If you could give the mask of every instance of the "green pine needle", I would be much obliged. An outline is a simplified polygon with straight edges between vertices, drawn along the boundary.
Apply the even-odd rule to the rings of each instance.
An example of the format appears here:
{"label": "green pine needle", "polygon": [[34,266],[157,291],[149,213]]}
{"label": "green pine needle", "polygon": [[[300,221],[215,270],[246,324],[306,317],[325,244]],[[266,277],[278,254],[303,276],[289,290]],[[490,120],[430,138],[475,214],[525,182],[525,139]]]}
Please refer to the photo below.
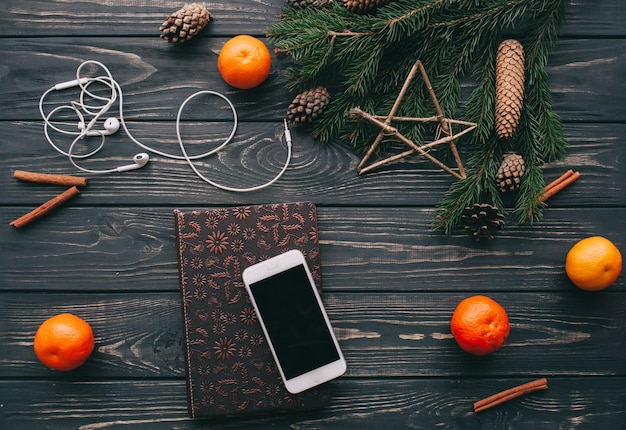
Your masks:
{"label": "green pine needle", "polygon": [[[331,100],[324,112],[313,124],[311,131],[322,143],[338,138],[347,139],[359,152],[367,149],[379,131],[363,121],[353,121],[346,113],[354,106],[371,113],[384,114],[389,111],[413,64],[419,59],[424,64],[445,116],[479,123],[476,132],[460,141],[468,152],[466,165],[467,178],[454,182],[437,207],[433,226],[450,234],[459,223],[463,209],[475,203],[490,203],[505,212],[500,192],[495,184],[495,177],[505,151],[514,150],[524,157],[526,168],[515,202],[514,212],[518,222],[532,222],[542,217],[542,204],[538,203],[544,186],[542,164],[562,158],[566,147],[561,121],[554,110],[545,67],[549,55],[556,43],[564,13],[564,0],[395,0],[372,13],[364,15],[348,12],[338,0],[322,9],[299,7],[286,8],[278,21],[267,32],[277,51],[291,55],[293,63],[288,72],[287,88],[297,93],[323,84],[331,93]],[[494,132],[495,74],[495,55],[499,42],[516,34],[523,34],[519,38],[525,49],[526,80],[523,111],[517,133],[512,142],[498,142]],[[425,86],[414,83],[404,99],[397,115],[421,117],[434,115],[434,109]],[[432,131],[428,127],[402,124],[400,132],[417,142]],[[462,88],[474,83],[474,89],[466,100],[462,100]]]}

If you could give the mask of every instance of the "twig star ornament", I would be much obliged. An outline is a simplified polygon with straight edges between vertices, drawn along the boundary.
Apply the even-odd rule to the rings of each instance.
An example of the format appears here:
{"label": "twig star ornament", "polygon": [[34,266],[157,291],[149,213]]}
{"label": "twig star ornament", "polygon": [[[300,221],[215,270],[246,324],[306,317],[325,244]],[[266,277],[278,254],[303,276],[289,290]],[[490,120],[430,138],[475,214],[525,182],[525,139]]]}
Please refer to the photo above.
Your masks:
{"label": "twig star ornament", "polygon": [[[357,168],[358,175],[374,170],[381,166],[416,153],[426,158],[442,169],[458,179],[466,179],[466,173],[455,143],[456,139],[472,131],[477,127],[476,123],[446,118],[441,108],[423,64],[419,59],[411,69],[388,115],[384,116],[368,114],[356,106],[349,111],[351,118],[363,118],[381,129]],[[420,72],[436,110],[436,116],[428,117],[396,117],[395,115],[411,83],[418,71]],[[438,123],[437,134],[432,142],[419,145],[408,138],[391,125],[392,121],[405,122]],[[410,147],[408,150],[370,164],[366,165],[378,146],[385,137],[392,137]],[[431,148],[441,144],[449,144],[456,164],[456,170],[445,164],[428,152]],[[453,124],[465,126],[462,131],[453,134],[452,129]]]}

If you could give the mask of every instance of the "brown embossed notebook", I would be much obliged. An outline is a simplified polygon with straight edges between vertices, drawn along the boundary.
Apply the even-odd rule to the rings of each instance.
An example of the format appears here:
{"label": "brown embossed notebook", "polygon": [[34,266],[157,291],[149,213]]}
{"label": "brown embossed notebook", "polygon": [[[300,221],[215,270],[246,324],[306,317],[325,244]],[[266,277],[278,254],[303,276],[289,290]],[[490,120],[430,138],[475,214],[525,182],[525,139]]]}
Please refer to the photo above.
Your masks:
{"label": "brown embossed notebook", "polygon": [[185,335],[186,374],[189,415],[196,418],[284,410],[312,409],[326,405],[330,399],[328,383],[294,396],[286,390],[240,276],[246,267],[291,249],[299,249],[305,255],[317,287],[321,290],[321,272],[316,207],[310,202],[293,203],[246,206],[205,210],[174,210],[181,297]]}

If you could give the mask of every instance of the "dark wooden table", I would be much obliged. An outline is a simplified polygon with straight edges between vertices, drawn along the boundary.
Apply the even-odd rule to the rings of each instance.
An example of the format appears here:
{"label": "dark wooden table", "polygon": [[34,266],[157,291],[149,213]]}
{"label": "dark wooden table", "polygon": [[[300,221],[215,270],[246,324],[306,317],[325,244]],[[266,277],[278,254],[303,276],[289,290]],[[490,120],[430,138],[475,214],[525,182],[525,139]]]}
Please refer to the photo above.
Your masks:
{"label": "dark wooden table", "polygon": [[[568,1],[564,31],[547,67],[558,113],[563,118],[569,149],[564,160],[545,167],[546,178],[555,178],[570,167],[581,172],[582,179],[550,201],[543,220],[531,226],[510,222],[494,241],[476,243],[460,230],[449,236],[430,230],[434,208],[453,179],[416,156],[359,178],[355,171],[360,157],[347,143],[317,144],[305,133],[294,130],[294,158],[285,176],[267,190],[245,194],[224,193],[198,180],[185,163],[154,156],[146,168],[120,174],[92,176],[80,196],[48,216],[19,231],[8,223],[62,191],[61,187],[22,183],[12,178],[14,169],[70,174],[79,173],[46,143],[36,103],[49,86],[72,79],[79,62],[90,59],[104,62],[125,89],[127,121],[140,141],[175,150],[174,118],[182,99],[196,90],[207,89],[222,92],[234,102],[241,122],[234,144],[224,156],[211,160],[209,174],[226,183],[248,186],[273,174],[284,158],[284,147],[278,141],[286,108],[293,97],[283,86],[288,59],[275,57],[269,80],[256,90],[236,91],[223,83],[215,67],[220,46],[232,35],[246,33],[262,38],[285,4],[283,0],[232,0],[206,4],[216,18],[201,38],[185,46],[171,46],[158,37],[160,23],[183,3],[159,1],[76,1],[24,0],[4,3],[0,17],[0,174],[2,232],[0,238],[0,427],[4,429],[211,428],[272,428],[569,429],[626,429],[626,294],[623,275],[612,288],[596,295],[579,291],[564,274],[564,256],[575,241],[590,235],[606,235],[626,252],[626,145],[626,8],[621,0]],[[183,356],[183,343],[172,213],[175,208],[205,208],[309,199],[318,205],[326,305],[350,366],[346,376],[332,383],[333,399],[329,408],[312,412],[209,421],[187,419]],[[478,293],[490,295],[508,309],[512,331],[503,349],[488,357],[474,357],[458,349],[448,329],[452,311],[460,299]],[[41,321],[59,312],[73,312],[89,321],[96,335],[96,349],[84,367],[69,373],[52,372],[38,362],[31,347],[34,334]],[[474,400],[545,375],[550,388],[479,414],[471,412]],[[112,136],[103,158],[115,166],[125,164],[139,150],[122,134]],[[245,152],[248,164],[238,161]]]}

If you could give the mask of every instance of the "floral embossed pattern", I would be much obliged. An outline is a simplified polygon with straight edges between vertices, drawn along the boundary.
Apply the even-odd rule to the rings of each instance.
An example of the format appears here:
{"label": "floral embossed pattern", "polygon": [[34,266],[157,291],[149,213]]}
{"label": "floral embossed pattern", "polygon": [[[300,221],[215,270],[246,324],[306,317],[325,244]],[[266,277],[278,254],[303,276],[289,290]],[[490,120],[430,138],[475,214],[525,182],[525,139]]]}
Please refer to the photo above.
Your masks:
{"label": "floral embossed pattern", "polygon": [[306,409],[324,406],[329,400],[329,386],[321,386],[296,395],[289,394],[285,388],[243,284],[241,274],[246,267],[291,249],[299,249],[305,255],[318,289],[322,286],[316,208],[311,202],[236,207],[211,210],[175,211],[179,273],[186,343],[185,347],[189,412],[191,417],[204,417],[228,414],[232,415],[273,410]]}

